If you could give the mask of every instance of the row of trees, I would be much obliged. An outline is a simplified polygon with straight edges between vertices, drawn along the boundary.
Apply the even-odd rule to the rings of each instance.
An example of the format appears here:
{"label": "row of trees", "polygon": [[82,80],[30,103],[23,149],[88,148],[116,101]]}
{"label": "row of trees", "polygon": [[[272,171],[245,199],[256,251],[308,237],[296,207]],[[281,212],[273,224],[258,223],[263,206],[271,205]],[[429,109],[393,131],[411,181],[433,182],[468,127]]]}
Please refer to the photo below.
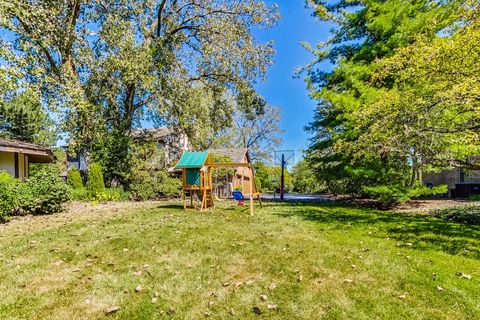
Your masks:
{"label": "row of trees", "polygon": [[[318,19],[336,25],[331,39],[314,47],[305,46],[317,56],[317,60],[307,67],[308,76],[307,81],[312,97],[318,101],[315,118],[308,128],[314,134],[307,158],[318,178],[332,192],[374,196],[393,201],[431,192],[444,192],[446,189],[428,190],[421,186],[422,173],[459,166],[474,169],[480,168],[476,160],[479,154],[480,114],[480,87],[479,83],[480,27],[478,1],[460,0],[439,1],[421,0],[367,0],[355,1],[343,0],[332,2],[309,0]],[[330,60],[335,66],[332,72],[321,71],[316,64]]]}
{"label": "row of trees", "polygon": [[116,0],[63,0],[43,1],[0,0],[0,57],[0,135],[34,142],[51,143],[57,139],[59,133],[67,137],[72,153],[79,152],[85,153],[90,161],[101,164],[107,181],[116,181],[127,186],[133,182],[131,168],[135,166],[131,151],[132,147],[131,130],[147,120],[159,126],[169,126],[187,134],[195,148],[229,146],[250,147],[257,156],[261,156],[260,146],[278,142],[279,110],[265,102],[252,87],[256,82],[263,79],[274,54],[272,43],[260,43],[253,37],[253,31],[273,26],[279,18],[276,6],[269,7],[263,1],[193,0]]}

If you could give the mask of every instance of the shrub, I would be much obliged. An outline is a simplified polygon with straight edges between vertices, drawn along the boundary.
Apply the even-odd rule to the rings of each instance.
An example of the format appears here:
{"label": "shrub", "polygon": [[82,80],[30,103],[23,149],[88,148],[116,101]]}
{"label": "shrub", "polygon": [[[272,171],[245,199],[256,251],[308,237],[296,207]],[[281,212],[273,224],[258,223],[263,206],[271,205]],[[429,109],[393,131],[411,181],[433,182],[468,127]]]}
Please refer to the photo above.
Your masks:
{"label": "shrub", "polygon": [[157,198],[161,196],[166,197],[174,197],[180,195],[181,187],[181,180],[170,176],[165,166],[164,150],[158,150],[156,143],[138,143],[133,146],[132,166],[128,181],[128,190],[132,199],[139,201],[147,200]]}
{"label": "shrub", "polygon": [[97,195],[104,193],[106,193],[106,191],[102,170],[99,164],[93,163],[90,167],[88,179],[87,184],[87,189],[89,196],[93,198],[97,197]]}
{"label": "shrub", "polygon": [[480,201],[480,195],[473,195],[469,197],[469,200],[474,201]]}
{"label": "shrub", "polygon": [[105,192],[97,194],[95,198],[93,200],[100,203],[104,202],[113,201],[128,201],[129,199],[129,193],[125,191],[122,187],[118,187],[114,188],[107,188]]}
{"label": "shrub", "polygon": [[480,225],[480,206],[474,205],[463,205],[459,206],[455,206],[447,208],[435,210],[432,213],[433,216],[444,220],[460,222],[461,223],[466,223],[474,225]]}
{"label": "shrub", "polygon": [[25,182],[18,185],[18,203],[20,211],[24,213],[37,214],[49,214],[58,212],[62,209],[62,205],[70,199],[70,193],[68,187],[59,176],[58,168],[54,165],[45,165],[40,169]]}
{"label": "shrub", "polygon": [[391,185],[381,185],[383,186],[366,187],[368,186],[363,187],[363,192],[364,194],[377,200],[386,205],[390,205],[394,204],[403,203],[413,198],[423,197],[428,196],[446,193],[449,188],[445,185],[437,186],[430,188],[423,186],[411,187],[407,187]]}
{"label": "shrub", "polygon": [[90,197],[88,191],[84,188],[80,188],[82,189],[71,189],[71,200],[78,201],[86,201],[90,200]]}
{"label": "shrub", "polygon": [[132,199],[138,201],[142,201],[150,199],[155,196],[155,191],[154,187],[156,182],[154,176],[147,171],[136,171],[134,176],[130,184],[129,189]]}
{"label": "shrub", "polygon": [[17,200],[16,198],[17,192],[16,192],[18,181],[11,176],[11,175],[4,171],[0,171],[0,222],[7,221],[11,212],[15,208],[17,204]]}
{"label": "shrub", "polygon": [[168,198],[172,198],[180,196],[181,194],[182,183],[181,179],[170,177],[167,172],[162,171],[161,178],[162,178],[157,185],[156,191],[161,195]]}
{"label": "shrub", "polygon": [[81,189],[83,189],[83,183],[80,172],[77,170],[75,166],[73,166],[69,172],[67,180],[68,185],[74,190]]}

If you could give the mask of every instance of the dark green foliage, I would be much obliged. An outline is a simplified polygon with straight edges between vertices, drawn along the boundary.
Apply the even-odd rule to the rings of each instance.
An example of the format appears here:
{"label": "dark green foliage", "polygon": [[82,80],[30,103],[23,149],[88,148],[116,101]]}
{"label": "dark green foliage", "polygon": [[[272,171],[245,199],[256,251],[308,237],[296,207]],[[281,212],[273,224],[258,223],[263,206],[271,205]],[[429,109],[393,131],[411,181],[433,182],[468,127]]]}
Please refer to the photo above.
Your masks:
{"label": "dark green foliage", "polygon": [[463,205],[461,206],[456,206],[448,208],[436,210],[432,212],[433,216],[440,219],[452,221],[469,224],[476,225],[480,225],[480,206],[474,205]]}
{"label": "dark green foliage", "polygon": [[[376,0],[354,1],[342,0],[328,3],[320,0],[312,0],[318,19],[337,25],[332,30],[332,37],[312,51],[316,54],[319,63],[328,60],[336,64],[331,72],[325,72],[314,64],[308,67],[308,85],[312,95],[318,102],[315,118],[308,128],[314,135],[307,156],[307,160],[316,177],[330,192],[362,196],[371,196],[383,201],[391,202],[404,201],[413,195],[426,193],[418,190],[421,179],[421,172],[427,165],[437,163],[433,161],[437,155],[431,152],[432,143],[411,126],[417,124],[417,114],[405,112],[403,107],[396,110],[389,110],[393,100],[383,92],[392,88],[395,81],[395,74],[380,81],[374,77],[380,60],[389,58],[399,49],[411,45],[420,37],[428,40],[436,38],[441,30],[451,26],[459,19],[459,13],[464,10],[463,1],[395,0],[380,1]],[[389,130],[381,124],[388,121],[398,125]],[[378,127],[373,127],[372,123],[378,123]]]}
{"label": "dark green foliage", "polygon": [[106,190],[103,176],[102,169],[100,165],[96,163],[94,163],[90,166],[89,171],[87,185],[86,189],[87,189],[89,196],[93,198],[97,197],[98,195],[106,193]]}
{"label": "dark green foliage", "polygon": [[181,180],[170,175],[165,167],[164,151],[158,149],[154,142],[145,141],[134,144],[132,150],[132,165],[131,172],[128,183],[131,198],[138,201],[152,199],[160,197],[174,197],[180,195],[181,187]]}
{"label": "dark green foliage", "polygon": [[294,191],[302,193],[317,193],[323,190],[321,185],[318,181],[314,174],[313,170],[311,168],[309,163],[304,160],[300,160],[293,168],[292,174],[293,178],[293,187]]}
{"label": "dark green foliage", "polygon": [[[269,166],[261,162],[255,162],[254,165],[255,172],[255,176],[260,185],[259,189],[266,192],[275,190],[280,187],[281,167],[277,166]],[[287,192],[293,190],[293,179],[291,173],[285,168],[285,188]]]}
{"label": "dark green foliage", "polygon": [[18,204],[20,213],[35,214],[49,214],[61,211],[63,204],[69,200],[70,194],[68,187],[60,177],[57,167],[54,165],[43,165],[40,169],[25,182],[18,185]]}
{"label": "dark green foliage", "polygon": [[424,186],[411,187],[407,187],[395,185],[382,185],[378,186],[371,186],[373,187],[366,186],[362,187],[361,194],[374,198],[378,200],[384,204],[389,205],[403,203],[413,198],[417,198],[422,197],[433,195],[444,194],[448,191],[448,186],[444,185],[436,186],[432,188],[428,188]]}
{"label": "dark green foliage", "polygon": [[68,185],[74,190],[83,189],[83,183],[80,172],[77,170],[75,166],[73,166],[69,172],[67,180]]}
{"label": "dark green foliage", "polygon": [[157,187],[156,190],[161,196],[168,198],[173,198],[177,197],[181,195],[182,182],[180,178],[171,177],[166,171],[162,171],[160,175],[159,173],[160,182]]}
{"label": "dark green foliage", "polygon": [[18,181],[15,179],[8,173],[4,171],[0,171],[0,222],[8,220],[10,214],[15,207],[17,203],[16,192]]}
{"label": "dark green foliage", "polygon": [[82,189],[71,189],[71,200],[76,201],[87,201],[91,200],[91,199],[88,192],[85,188],[80,188]]}
{"label": "dark green foliage", "polygon": [[182,183],[180,179],[169,176],[169,173],[163,170],[158,171],[138,171],[136,174],[134,179],[130,185],[130,189],[129,189],[132,199],[140,201],[164,197],[170,198],[179,196],[181,192]]}

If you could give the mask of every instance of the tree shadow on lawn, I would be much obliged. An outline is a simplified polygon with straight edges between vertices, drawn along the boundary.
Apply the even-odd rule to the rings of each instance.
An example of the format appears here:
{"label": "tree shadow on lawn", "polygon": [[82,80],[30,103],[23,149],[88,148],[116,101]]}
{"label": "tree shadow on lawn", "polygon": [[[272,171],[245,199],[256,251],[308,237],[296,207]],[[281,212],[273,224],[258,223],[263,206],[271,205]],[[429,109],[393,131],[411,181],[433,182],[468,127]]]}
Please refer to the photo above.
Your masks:
{"label": "tree shadow on lawn", "polygon": [[355,206],[347,203],[322,203],[314,204],[296,203],[280,204],[274,213],[283,217],[297,216],[307,220],[334,226],[339,229],[371,226],[378,228],[378,232],[373,233],[372,237],[390,238],[399,241],[398,245],[407,247],[406,243],[412,243],[414,248],[424,250],[432,249],[439,250],[454,255],[461,255],[480,260],[480,226],[464,224],[442,220],[425,215],[401,213],[390,211],[382,211]]}

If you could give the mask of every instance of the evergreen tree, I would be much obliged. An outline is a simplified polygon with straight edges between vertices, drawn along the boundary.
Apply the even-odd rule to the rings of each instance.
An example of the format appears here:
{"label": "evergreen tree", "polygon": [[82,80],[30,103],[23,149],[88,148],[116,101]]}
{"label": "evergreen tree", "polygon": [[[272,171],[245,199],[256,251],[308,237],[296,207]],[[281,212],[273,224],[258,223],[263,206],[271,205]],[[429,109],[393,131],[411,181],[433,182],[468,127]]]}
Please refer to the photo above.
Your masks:
{"label": "evergreen tree", "polygon": [[87,193],[88,191],[90,197],[95,197],[106,192],[105,184],[101,166],[97,163],[93,163],[89,168],[89,172],[87,184]]}
{"label": "evergreen tree", "polygon": [[77,170],[75,166],[73,166],[69,172],[67,180],[69,186],[74,190],[83,189],[83,183],[80,172]]}

